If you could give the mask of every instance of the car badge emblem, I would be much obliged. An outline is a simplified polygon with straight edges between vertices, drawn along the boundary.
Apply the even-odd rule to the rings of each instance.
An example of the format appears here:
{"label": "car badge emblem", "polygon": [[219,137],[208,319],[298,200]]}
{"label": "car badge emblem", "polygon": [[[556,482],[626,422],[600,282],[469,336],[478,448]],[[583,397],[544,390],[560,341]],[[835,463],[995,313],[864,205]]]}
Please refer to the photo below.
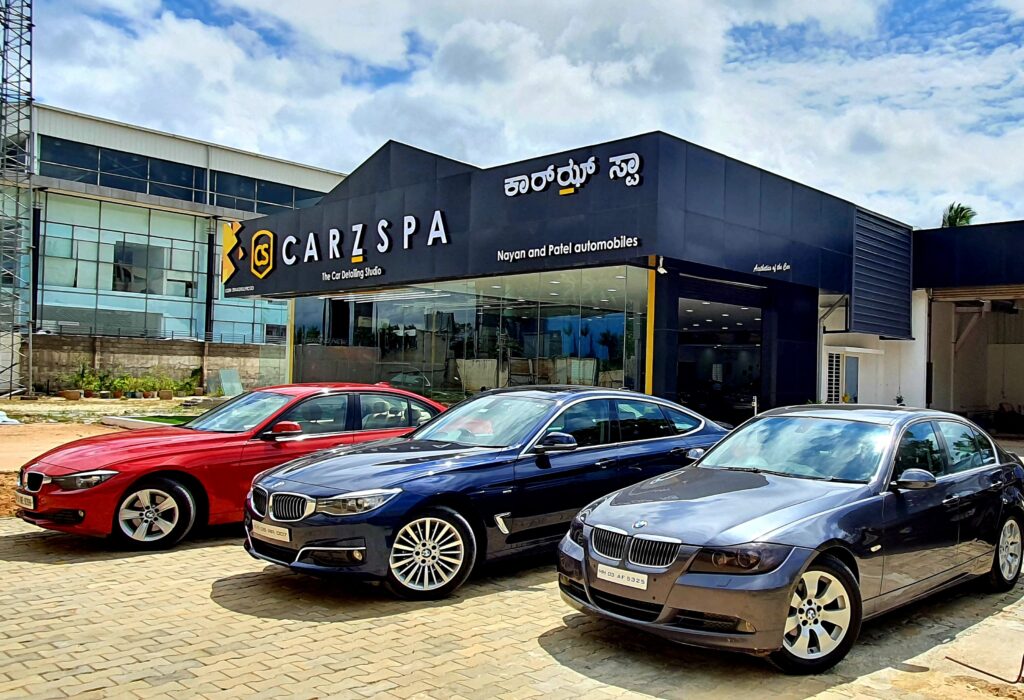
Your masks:
{"label": "car badge emblem", "polygon": [[636,529],[640,529],[646,527],[648,523],[647,522],[646,520],[639,520],[635,522],[634,521],[633,528]]}

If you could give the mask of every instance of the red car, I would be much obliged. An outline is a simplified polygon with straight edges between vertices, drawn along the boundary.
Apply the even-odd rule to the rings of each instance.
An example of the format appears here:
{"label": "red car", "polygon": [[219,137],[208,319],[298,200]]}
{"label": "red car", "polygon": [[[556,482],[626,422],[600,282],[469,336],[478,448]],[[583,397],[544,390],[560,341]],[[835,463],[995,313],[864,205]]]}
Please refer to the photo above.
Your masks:
{"label": "red car", "polygon": [[240,395],[181,426],[144,429],[82,439],[51,450],[25,465],[20,471],[15,496],[21,519],[42,527],[81,535],[111,536],[136,549],[168,548],[186,536],[196,523],[214,525],[242,521],[245,496],[254,477],[262,471],[322,449],[402,435],[444,410],[443,406],[418,395],[388,386],[360,384],[299,384],[263,388]]}

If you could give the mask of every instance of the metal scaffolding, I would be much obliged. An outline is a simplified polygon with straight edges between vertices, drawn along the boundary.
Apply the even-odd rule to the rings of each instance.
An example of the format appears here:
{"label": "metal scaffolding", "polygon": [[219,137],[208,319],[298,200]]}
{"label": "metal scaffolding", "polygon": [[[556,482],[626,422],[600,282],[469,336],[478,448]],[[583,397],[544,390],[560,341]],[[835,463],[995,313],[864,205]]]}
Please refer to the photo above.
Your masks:
{"label": "metal scaffolding", "polygon": [[31,389],[32,273],[32,169],[33,165],[32,94],[32,0],[0,0],[0,21],[3,31],[0,96],[0,244],[0,397]]}

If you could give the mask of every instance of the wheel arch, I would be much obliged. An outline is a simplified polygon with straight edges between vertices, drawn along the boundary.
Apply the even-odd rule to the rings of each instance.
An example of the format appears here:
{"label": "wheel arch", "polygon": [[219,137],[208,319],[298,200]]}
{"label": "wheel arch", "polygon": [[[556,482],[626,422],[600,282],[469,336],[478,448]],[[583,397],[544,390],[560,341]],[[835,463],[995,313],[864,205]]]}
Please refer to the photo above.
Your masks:
{"label": "wheel arch", "polygon": [[851,572],[858,584],[861,584],[861,575],[859,563],[856,556],[849,548],[842,544],[837,542],[830,542],[820,548],[812,560],[812,563],[824,556],[830,556],[842,562]]}
{"label": "wheel arch", "polygon": [[194,518],[194,525],[207,526],[209,517],[209,498],[201,481],[193,475],[173,467],[165,467],[156,469],[140,475],[136,478],[123,490],[121,498],[123,500],[130,490],[134,488],[140,483],[156,478],[164,478],[178,482],[187,488],[194,499],[196,512]]}

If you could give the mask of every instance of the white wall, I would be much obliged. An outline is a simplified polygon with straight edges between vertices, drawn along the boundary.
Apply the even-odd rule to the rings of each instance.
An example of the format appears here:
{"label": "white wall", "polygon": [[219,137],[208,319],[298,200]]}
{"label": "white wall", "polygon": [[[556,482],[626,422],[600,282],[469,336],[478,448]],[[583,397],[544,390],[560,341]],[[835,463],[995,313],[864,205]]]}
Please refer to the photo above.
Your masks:
{"label": "white wall", "polygon": [[[856,333],[828,333],[823,336],[820,385],[822,398],[826,396],[827,378],[827,356],[829,352],[846,352],[859,357],[858,403],[893,405],[897,394],[902,395],[907,406],[925,406],[928,318],[928,300],[925,291],[915,291],[912,300],[912,341],[881,340],[878,336]],[[842,330],[846,321],[841,308],[826,321],[827,330]],[[838,350],[837,348],[865,349],[871,353],[860,353]]]}
{"label": "white wall", "polygon": [[987,364],[988,368],[987,387],[987,401],[989,409],[996,409],[1000,403],[1007,402],[1017,406],[1024,405],[1024,344],[990,344],[987,349]]}
{"label": "white wall", "polygon": [[945,302],[932,302],[931,307],[931,355],[933,379],[931,408],[942,410],[952,410],[952,385],[953,325],[955,312],[953,303]]}

